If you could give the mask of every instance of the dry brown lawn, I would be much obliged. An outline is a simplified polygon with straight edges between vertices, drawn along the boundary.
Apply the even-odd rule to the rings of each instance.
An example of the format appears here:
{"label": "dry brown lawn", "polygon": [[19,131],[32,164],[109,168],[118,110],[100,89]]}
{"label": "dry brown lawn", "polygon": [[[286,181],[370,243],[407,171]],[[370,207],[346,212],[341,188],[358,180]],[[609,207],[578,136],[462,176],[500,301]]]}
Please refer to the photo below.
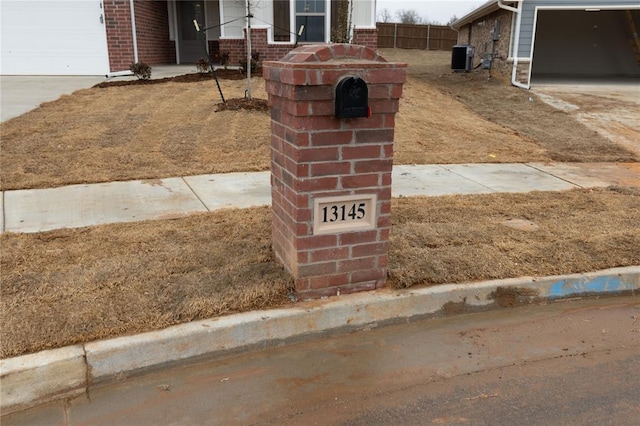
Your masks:
{"label": "dry brown lawn", "polygon": [[[173,220],[110,225],[32,234],[1,234],[0,338],[2,358],[91,340],[156,329],[197,319],[290,303],[291,277],[273,261],[270,245],[270,209],[262,208],[222,211]],[[269,165],[268,139],[269,117],[263,112],[230,111],[214,112],[218,94],[211,81],[86,89],[64,97],[2,124],[2,155],[0,159],[2,189],[51,187],[74,183],[179,176],[219,172],[266,170]],[[552,193],[506,194],[394,199],[388,283],[395,288],[486,279],[581,272],[640,263],[640,193],[631,187]],[[409,76],[396,123],[396,164],[543,161],[547,160],[606,161],[630,158],[629,153],[540,102],[529,101],[529,93],[467,75],[453,75],[447,70],[448,52],[391,51],[382,53],[391,59],[410,60]],[[243,81],[223,81],[226,98],[243,96]],[[264,82],[254,80],[254,97],[264,97]]]}
{"label": "dry brown lawn", "polygon": [[[223,211],[174,220],[100,226],[73,230],[60,230],[37,234],[2,234],[0,312],[1,356],[6,357],[101,338],[156,329],[197,319],[246,310],[279,306],[288,301],[291,279],[272,259],[270,245],[270,208],[260,208]],[[640,264],[640,191],[621,188],[614,189],[424,198],[403,198],[394,200],[389,267],[389,284],[394,287],[462,282],[527,275],[539,276],[589,271],[612,267]],[[527,222],[526,228],[512,227],[518,220]]]}
{"label": "dry brown lawn", "polygon": [[[269,117],[267,113],[255,111],[215,111],[219,96],[212,80],[189,83],[170,83],[85,89],[44,104],[40,108],[1,124],[0,188],[4,190],[53,187],[70,184],[139,179],[149,179],[215,173],[269,170]],[[409,77],[404,89],[397,121],[395,144],[395,164],[408,164],[555,161],[604,161],[635,160],[633,154],[588,129],[569,115],[538,101],[529,101],[533,94],[477,75],[453,74],[449,71],[450,52],[383,49],[382,54],[389,59],[409,62]],[[245,84],[244,80],[220,80],[226,98],[244,97]],[[253,78],[252,89],[254,97],[266,99],[263,78]]]}
{"label": "dry brown lawn", "polygon": [[[465,106],[484,119],[500,127],[505,128],[524,141],[533,142],[550,160],[564,162],[637,161],[636,155],[622,146],[614,143],[599,133],[585,126],[568,113],[554,108],[538,99],[534,93],[514,87],[498,79],[487,80],[487,72],[463,73],[452,73],[450,69],[450,52],[395,49],[381,49],[381,54],[390,61],[405,62],[409,64],[408,73],[411,80],[437,90],[445,96]],[[492,143],[493,133],[483,135],[482,130],[470,126],[469,134],[478,136],[475,140],[476,145],[486,146],[487,150],[482,152],[488,155],[493,153],[492,148],[501,146],[500,142]],[[526,145],[515,146],[518,152],[525,148],[519,159],[508,160],[497,157],[498,161],[513,162],[533,161],[527,158]],[[468,117],[458,115],[458,109],[452,109],[447,120],[452,126]],[[476,162],[497,162],[493,158],[483,161],[481,157],[476,160],[454,160],[453,163]],[[432,109],[426,109],[425,114],[433,113]],[[517,158],[514,152],[512,158]]]}

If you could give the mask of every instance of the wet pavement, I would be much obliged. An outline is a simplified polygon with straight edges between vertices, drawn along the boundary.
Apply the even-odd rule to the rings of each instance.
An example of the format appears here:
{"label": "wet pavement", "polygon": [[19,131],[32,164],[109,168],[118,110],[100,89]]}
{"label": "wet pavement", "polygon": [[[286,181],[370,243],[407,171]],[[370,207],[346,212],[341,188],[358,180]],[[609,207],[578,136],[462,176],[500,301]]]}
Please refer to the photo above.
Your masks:
{"label": "wet pavement", "polygon": [[208,361],[149,374],[102,387],[91,388],[87,394],[70,400],[55,402],[2,417],[2,425],[67,424],[120,425],[175,424],[455,424],[638,424],[640,417],[640,298],[631,296],[607,299],[560,302],[544,306],[531,306],[427,320],[369,330]]}

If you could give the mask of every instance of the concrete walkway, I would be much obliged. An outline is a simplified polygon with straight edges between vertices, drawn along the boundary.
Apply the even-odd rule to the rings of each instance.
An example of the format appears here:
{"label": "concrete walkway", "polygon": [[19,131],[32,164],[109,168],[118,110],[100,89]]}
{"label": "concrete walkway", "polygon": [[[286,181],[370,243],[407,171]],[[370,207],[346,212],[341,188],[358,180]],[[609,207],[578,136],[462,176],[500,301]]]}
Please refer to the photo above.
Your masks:
{"label": "concrete walkway", "polygon": [[[15,190],[2,193],[0,213],[1,232],[31,233],[64,228],[76,228],[103,224],[174,218],[226,208],[242,208],[271,204],[269,172],[219,174],[136,181],[75,185],[49,189]],[[458,194],[485,194],[503,192],[557,191],[579,188],[603,187],[613,185],[640,186],[640,163],[530,163],[526,164],[474,164],[395,166],[393,172],[392,196],[434,196]]]}
{"label": "concrete walkway", "polygon": [[[104,81],[116,81],[137,79],[134,75],[117,77],[97,76],[8,76],[2,75],[0,79],[0,122],[14,118],[36,108],[44,102],[54,101],[64,95],[68,95],[78,90],[89,88]],[[192,65],[167,65],[152,67],[152,79],[156,79],[196,72],[196,67]]]}

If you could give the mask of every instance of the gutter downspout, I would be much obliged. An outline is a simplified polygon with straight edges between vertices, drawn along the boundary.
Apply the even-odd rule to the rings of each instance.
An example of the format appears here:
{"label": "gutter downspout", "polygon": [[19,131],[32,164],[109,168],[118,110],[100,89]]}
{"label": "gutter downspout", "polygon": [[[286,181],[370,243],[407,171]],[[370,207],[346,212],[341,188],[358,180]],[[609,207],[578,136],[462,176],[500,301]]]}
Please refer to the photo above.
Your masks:
{"label": "gutter downspout", "polygon": [[130,0],[130,13],[131,17],[132,37],[133,43],[134,59],[134,63],[138,63],[139,61],[138,52],[137,39],[137,35],[135,19],[134,2],[134,0]]}
{"label": "gutter downspout", "polygon": [[530,89],[530,85],[521,83],[517,81],[517,67],[518,63],[519,43],[521,23],[522,1],[518,1],[518,7],[516,8],[502,4],[503,0],[497,0],[498,7],[505,10],[515,13],[516,22],[514,44],[513,42],[514,50],[511,83],[514,86],[528,90]]}

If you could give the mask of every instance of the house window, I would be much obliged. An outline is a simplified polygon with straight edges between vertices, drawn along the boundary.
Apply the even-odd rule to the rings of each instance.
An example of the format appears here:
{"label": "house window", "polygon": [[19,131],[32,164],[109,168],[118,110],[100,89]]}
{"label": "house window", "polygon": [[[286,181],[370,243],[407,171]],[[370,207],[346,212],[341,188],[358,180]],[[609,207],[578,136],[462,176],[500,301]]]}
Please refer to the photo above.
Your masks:
{"label": "house window", "polygon": [[295,0],[296,32],[299,33],[301,26],[304,26],[304,32],[297,38],[301,42],[325,42],[325,28],[326,0]]}

